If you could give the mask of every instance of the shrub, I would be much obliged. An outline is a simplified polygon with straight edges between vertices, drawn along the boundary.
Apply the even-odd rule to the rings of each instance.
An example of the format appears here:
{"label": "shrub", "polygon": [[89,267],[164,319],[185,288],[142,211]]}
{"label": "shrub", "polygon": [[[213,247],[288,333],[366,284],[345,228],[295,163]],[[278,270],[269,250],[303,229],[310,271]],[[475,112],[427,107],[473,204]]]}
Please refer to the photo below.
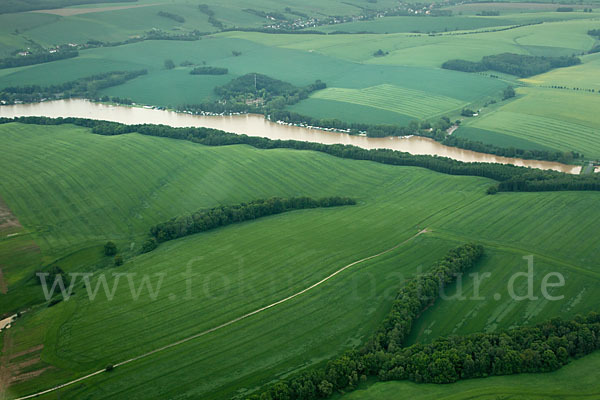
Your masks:
{"label": "shrub", "polygon": [[506,100],[510,98],[515,97],[516,94],[514,89],[512,86],[508,86],[503,92],[503,100]]}
{"label": "shrub", "polygon": [[171,69],[175,68],[175,65],[173,61],[174,60],[168,59],[164,61],[164,65],[165,69],[171,70]]}
{"label": "shrub", "polygon": [[498,187],[497,185],[493,185],[489,187],[488,186],[487,193],[489,195],[493,195],[498,193]]}
{"label": "shrub", "polygon": [[104,254],[107,256],[112,256],[116,255],[117,251],[117,248],[114,242],[110,241],[108,241],[104,246]]}
{"label": "shrub", "polygon": [[157,247],[157,243],[156,239],[152,238],[150,238],[145,241],[142,246],[142,253],[146,253],[151,251],[155,249]]}

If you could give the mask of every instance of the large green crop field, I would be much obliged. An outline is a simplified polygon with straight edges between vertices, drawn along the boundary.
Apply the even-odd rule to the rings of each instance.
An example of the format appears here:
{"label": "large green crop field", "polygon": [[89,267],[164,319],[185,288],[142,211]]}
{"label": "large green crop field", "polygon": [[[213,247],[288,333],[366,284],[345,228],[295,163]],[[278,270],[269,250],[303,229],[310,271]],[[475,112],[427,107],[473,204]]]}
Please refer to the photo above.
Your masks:
{"label": "large green crop field", "polygon": [[[164,398],[184,394],[217,399],[243,393],[284,374],[324,360],[362,341],[381,319],[402,280],[423,270],[455,244],[475,239],[487,246],[489,252],[479,270],[493,274],[481,289],[486,298],[502,288],[509,273],[524,270],[522,255],[536,255],[535,285],[548,270],[565,274],[564,300],[555,302],[523,302],[511,307],[496,301],[454,303],[441,301],[430,313],[446,305],[455,315],[441,309],[446,322],[463,318],[464,331],[502,328],[595,309],[598,247],[594,234],[600,215],[595,212],[597,193],[574,192],[485,195],[488,179],[444,175],[417,168],[399,167],[341,159],[312,152],[285,150],[258,150],[244,146],[207,147],[186,142],[130,134],[112,137],[96,136],[81,128],[10,124],[0,127],[3,144],[0,193],[23,227],[19,235],[3,238],[0,248],[9,250],[33,240],[40,247],[22,267],[6,270],[9,286],[5,310],[17,306],[17,293],[42,294],[29,276],[42,265],[59,265],[69,272],[107,273],[111,288],[117,273],[147,274],[154,288],[163,273],[162,287],[154,300],[144,293],[134,302],[124,277],[110,301],[101,293],[91,302],[81,284],[76,285],[76,296],[51,308],[33,307],[4,337],[10,336],[8,355],[45,347],[15,360],[37,360],[32,369],[45,371],[38,377],[16,382],[8,388],[13,395],[29,393],[140,354],[213,327],[302,290],[350,262],[375,254],[406,240],[425,227],[431,230],[388,254],[359,265],[295,299],[210,334],[62,390],[61,398],[92,397]],[[277,195],[351,196],[360,200],[358,205],[333,209],[299,211],[249,222],[173,241],[146,255],[134,256],[150,225],[195,209]],[[100,253],[102,244],[110,238],[130,259],[116,270]],[[453,330],[453,324],[424,322],[432,337]],[[184,275],[189,267],[193,286],[190,298]],[[492,321],[493,313],[513,317]]]}
{"label": "large green crop field", "polygon": [[[596,112],[600,106],[600,97],[598,93],[579,90],[544,88],[522,88],[518,90],[519,96],[517,100],[504,104],[499,108],[468,121],[464,126],[484,130],[474,138],[485,141],[487,137],[494,137],[496,131],[504,136],[506,145],[513,144],[510,137],[526,141],[557,150],[564,151],[574,150],[584,154],[589,158],[595,159],[600,156],[600,121],[597,117]],[[460,135],[460,128],[456,134]]]}

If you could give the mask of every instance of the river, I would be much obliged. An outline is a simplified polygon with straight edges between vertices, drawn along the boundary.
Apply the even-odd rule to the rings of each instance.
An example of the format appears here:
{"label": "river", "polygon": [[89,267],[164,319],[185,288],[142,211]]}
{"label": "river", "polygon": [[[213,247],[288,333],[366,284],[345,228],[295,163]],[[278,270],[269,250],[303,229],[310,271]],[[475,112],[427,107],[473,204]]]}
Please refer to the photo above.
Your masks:
{"label": "river", "polygon": [[204,127],[218,129],[229,132],[276,139],[305,141],[326,144],[346,144],[368,149],[384,148],[406,152],[413,154],[442,156],[465,162],[481,162],[509,164],[544,169],[549,169],[574,174],[579,174],[581,167],[553,162],[510,158],[481,153],[443,145],[431,139],[417,136],[401,137],[372,138],[341,133],[280,124],[266,120],[262,115],[251,114],[227,116],[204,116],[138,107],[132,107],[101,104],[79,99],[72,99],[5,106],[0,106],[0,117],[36,116],[57,117],[76,117],[112,121],[127,124],[162,124],[175,127]]}

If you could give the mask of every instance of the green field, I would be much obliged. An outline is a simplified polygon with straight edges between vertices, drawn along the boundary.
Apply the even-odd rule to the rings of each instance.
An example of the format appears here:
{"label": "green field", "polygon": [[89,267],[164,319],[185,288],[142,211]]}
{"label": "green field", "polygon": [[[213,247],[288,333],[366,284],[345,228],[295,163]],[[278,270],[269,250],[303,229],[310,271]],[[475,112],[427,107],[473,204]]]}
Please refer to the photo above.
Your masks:
{"label": "green field", "polygon": [[398,113],[420,119],[425,119],[452,110],[456,110],[466,105],[465,103],[453,98],[432,94],[428,92],[397,87],[392,85],[386,84],[362,89],[352,89],[330,88],[317,92],[312,98],[337,101],[347,103],[351,103]]}
{"label": "green field", "polygon": [[364,390],[359,390],[342,398],[352,400],[357,399],[366,400],[392,400],[408,398],[419,400],[494,400],[500,399],[521,400],[570,399],[576,400],[596,398],[600,396],[600,385],[595,375],[588,372],[597,370],[600,366],[600,353],[596,352],[565,367],[558,371],[544,374],[527,374],[512,376],[493,377],[460,382],[448,385],[417,384],[406,382],[394,382],[378,383]]}
{"label": "green field", "polygon": [[[156,300],[144,294],[133,302],[126,280],[121,281],[111,302],[102,293],[92,302],[78,283],[74,297],[51,308],[33,307],[7,334],[11,336],[10,355],[44,345],[44,349],[21,357],[28,361],[41,357],[34,369],[52,366],[37,378],[15,383],[9,389],[13,395],[31,393],[208,329],[308,287],[348,263],[388,249],[426,227],[432,231],[409,242],[395,251],[359,265],[296,299],[186,344],[130,364],[61,391],[61,398],[92,397],[162,398],[185,394],[205,398],[222,398],[244,393],[277,377],[331,357],[361,342],[382,319],[399,284],[458,244],[475,238],[490,250],[480,269],[493,274],[481,291],[487,295],[506,283],[507,273],[524,270],[522,255],[533,254],[540,258],[536,286],[544,271],[558,271],[566,275],[565,300],[551,303],[523,302],[512,308],[515,317],[524,313],[530,317],[500,322],[498,328],[596,309],[597,245],[594,234],[600,215],[594,211],[599,195],[588,192],[526,193],[485,196],[488,179],[442,175],[426,170],[339,159],[318,153],[288,150],[258,150],[245,146],[207,147],[186,142],[130,134],[110,137],[92,135],[83,128],[9,124],[0,127],[3,144],[0,193],[24,227],[21,235],[5,237],[0,243],[2,257],[19,257],[14,251],[28,240],[37,242],[41,254],[31,250],[20,268],[8,269],[9,292],[2,303],[6,311],[18,305],[17,293],[42,294],[29,276],[42,265],[59,265],[69,272],[109,273],[124,272],[147,273],[155,285],[158,273],[166,274]],[[273,196],[352,196],[359,200],[358,206],[293,212],[219,229],[166,243],[148,255],[134,256],[150,225],[196,209]],[[450,308],[465,319],[464,331],[484,328],[496,303],[488,299],[478,315],[467,314],[469,305]],[[116,270],[100,255],[103,242],[113,239],[129,260]],[[187,299],[184,271],[191,266],[194,285],[193,299]],[[454,327],[439,322],[429,338]]]}
{"label": "green field", "polygon": [[600,106],[600,94],[594,93],[562,89],[540,88],[519,88],[519,96],[517,100],[507,103],[498,108],[466,122],[465,127],[486,130],[473,137],[485,141],[491,132],[498,132],[504,139],[505,146],[518,144],[510,141],[509,137],[513,137],[520,141],[523,140],[561,151],[575,150],[583,154],[588,158],[595,159],[600,156],[600,123],[595,112]]}
{"label": "green field", "polygon": [[[194,42],[166,41],[149,41],[123,46],[82,51],[80,56],[74,59],[13,69],[0,70],[0,88],[26,83],[30,84],[57,83],[111,70],[131,70],[148,69],[149,74],[116,87],[105,89],[100,93],[114,96],[129,97],[140,103],[177,106],[188,103],[200,103],[214,98],[213,89],[238,76],[257,71],[299,85],[305,85],[319,79],[327,83],[329,87],[352,89],[364,89],[374,87],[366,92],[379,98],[389,96],[389,84],[398,87],[395,96],[419,94],[422,99],[430,95],[439,100],[441,96],[452,99],[442,99],[433,110],[433,114],[452,111],[461,102],[466,103],[498,95],[507,84],[497,80],[453,71],[400,66],[366,65],[333,58],[325,55],[280,47],[273,44],[261,44],[251,40],[240,39],[230,33]],[[164,59],[171,59],[178,65],[184,61],[229,68],[229,74],[222,76],[198,76],[189,74],[191,67],[178,67],[172,70],[165,70],[163,65]],[[414,114],[409,110],[411,119],[431,115],[427,112],[415,110]],[[363,104],[362,115],[369,114],[369,107]],[[236,57],[231,54],[233,50],[242,51],[242,56]],[[276,40],[278,35],[261,35]],[[393,109],[393,113],[401,115],[403,110]],[[334,117],[339,108],[334,107]],[[308,115],[315,115],[310,109]]]}
{"label": "green field", "polygon": [[456,13],[466,15],[475,15],[484,11],[500,11],[501,14],[508,13],[518,13],[525,14],[524,17],[528,17],[531,13],[551,13],[554,15],[562,15],[566,17],[567,15],[578,14],[583,8],[598,2],[594,0],[586,1],[586,6],[579,4],[575,5],[576,1],[566,0],[559,3],[566,4],[574,8],[574,12],[564,13],[555,12],[559,4],[540,1],[532,1],[528,2],[516,1],[509,1],[501,3],[493,2],[468,3],[452,6],[446,8]]}
{"label": "green field", "polygon": [[372,21],[351,22],[323,27],[319,29],[325,32],[346,32],[350,33],[363,32],[367,32],[380,34],[408,32],[422,33],[477,29],[495,26],[508,26],[512,24],[510,20],[505,18],[493,18],[455,17],[417,17],[399,16],[395,17],[380,18]]}
{"label": "green field", "polygon": [[[574,19],[589,19],[591,14],[580,12],[565,13],[547,12],[535,12],[524,14],[520,14],[509,12],[503,12],[501,16],[491,17],[480,17],[472,15],[458,15],[447,17],[418,17],[404,16],[380,18],[370,21],[351,22],[320,27],[319,30],[326,32],[345,32],[349,33],[366,32],[379,34],[398,33],[422,33],[473,30],[485,28],[516,25],[539,22],[550,22]],[[486,7],[486,11],[494,10],[494,5]],[[470,7],[476,4],[469,4]]]}
{"label": "green field", "polygon": [[[595,40],[587,34],[588,30],[597,27],[598,23],[591,18],[578,20],[552,22],[496,32],[451,32],[434,36],[406,33],[373,35],[369,34],[341,35],[267,35],[255,33],[233,32],[225,34],[230,37],[244,38],[258,43],[321,53],[333,57],[357,62],[379,64],[440,67],[443,62],[456,57],[459,53],[461,58],[475,61],[486,55],[510,52],[521,54],[548,55],[567,55],[584,52],[592,48]],[[384,57],[374,57],[373,54],[378,48],[391,53]]]}
{"label": "green field", "polygon": [[[534,77],[532,81],[518,81],[508,75],[495,80],[484,74],[469,74],[440,69],[440,64],[458,55],[469,60],[478,60],[483,56],[505,52],[538,55],[568,55],[588,51],[595,43],[587,31],[598,26],[593,13],[560,13],[538,12],[492,17],[459,16],[449,17],[387,17],[365,22],[352,22],[351,26],[374,25],[433,24],[439,27],[454,20],[461,31],[435,35],[405,33],[337,35],[289,34],[267,34],[252,32],[227,32],[206,36],[198,41],[148,41],[121,46],[82,50],[78,58],[0,71],[0,87],[19,85],[58,83],[111,70],[149,70],[148,74],[119,86],[102,90],[99,94],[129,98],[138,103],[175,107],[215,100],[213,89],[247,73],[258,72],[298,85],[305,85],[319,79],[327,83],[329,89],[289,108],[294,111],[314,117],[340,119],[355,122],[406,124],[411,120],[433,118],[443,114],[456,119],[462,107],[478,109],[490,100],[498,100],[507,84],[528,85],[550,84],[563,80],[561,76],[580,76],[570,80],[575,86],[590,80],[589,88],[596,88],[592,75],[596,70],[595,56],[586,57],[583,65],[574,67],[573,74],[556,70],[547,74],[563,74],[554,78]],[[205,16],[192,4],[176,2],[168,5],[158,3],[145,7],[81,14],[65,17],[35,13],[17,14],[17,22],[7,23],[5,39],[16,43],[25,40],[44,45],[93,39],[122,40],[154,27],[172,33],[188,32],[193,29],[213,31]],[[544,143],[532,137],[539,134],[537,124],[544,122],[537,119],[529,121],[536,132],[521,134],[509,126],[513,117],[501,109],[497,116],[471,127],[500,133],[499,137],[479,139],[489,143],[506,143],[512,146],[525,142],[551,149],[572,150],[563,142]],[[236,25],[255,27],[263,24],[256,15],[235,9],[233,4],[215,5],[215,16]],[[230,74],[222,76],[189,76],[190,67],[164,68],[165,59],[171,59],[178,65],[185,61],[228,68]],[[582,135],[589,135],[595,124],[582,126],[576,120],[561,120],[550,123],[558,130],[583,130]],[[303,13],[328,15],[336,7],[308,3],[290,8]],[[495,32],[478,31],[508,24],[539,21],[546,21],[542,24]],[[185,16],[186,21],[181,23],[156,15],[159,10]],[[261,8],[272,11],[282,10],[283,5],[276,6],[271,2],[263,2]],[[583,140],[572,143],[576,150],[590,146]],[[378,49],[390,53],[382,58],[373,56]],[[337,30],[346,24],[336,24],[322,28]],[[23,32],[16,35],[14,26],[23,26]],[[592,151],[583,152],[592,156],[597,152],[592,144]],[[233,51],[242,52],[241,57],[232,56]],[[124,23],[135,15],[135,23]],[[350,12],[346,3],[340,10]],[[547,118],[542,108],[540,118]],[[380,1],[376,7],[386,7]]]}
{"label": "green field", "polygon": [[580,65],[568,68],[556,69],[546,73],[522,80],[524,82],[531,85],[547,87],[550,86],[557,86],[566,87],[570,89],[591,89],[600,92],[600,82],[592,78],[600,68],[600,54],[593,54],[582,57],[583,63]]}

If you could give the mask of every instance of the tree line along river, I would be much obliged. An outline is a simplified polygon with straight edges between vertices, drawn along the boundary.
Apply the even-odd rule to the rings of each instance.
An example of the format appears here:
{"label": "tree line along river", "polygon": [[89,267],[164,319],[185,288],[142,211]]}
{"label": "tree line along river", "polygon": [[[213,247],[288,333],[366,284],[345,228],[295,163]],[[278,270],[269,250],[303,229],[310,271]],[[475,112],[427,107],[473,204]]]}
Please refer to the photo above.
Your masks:
{"label": "tree line along river", "polygon": [[201,127],[212,128],[234,133],[273,139],[306,141],[327,144],[346,144],[368,149],[384,148],[406,152],[413,154],[442,156],[465,162],[480,162],[508,164],[543,169],[549,169],[578,175],[582,166],[561,164],[556,162],[530,160],[504,157],[446,146],[431,139],[417,136],[374,138],[318,129],[286,125],[273,122],[266,119],[261,115],[253,114],[214,116],[205,116],[139,107],[118,106],[102,104],[80,99],[71,99],[5,106],[0,106],[0,117],[38,116],[53,117],[76,117],[111,121],[126,124],[160,124],[176,127]]}

